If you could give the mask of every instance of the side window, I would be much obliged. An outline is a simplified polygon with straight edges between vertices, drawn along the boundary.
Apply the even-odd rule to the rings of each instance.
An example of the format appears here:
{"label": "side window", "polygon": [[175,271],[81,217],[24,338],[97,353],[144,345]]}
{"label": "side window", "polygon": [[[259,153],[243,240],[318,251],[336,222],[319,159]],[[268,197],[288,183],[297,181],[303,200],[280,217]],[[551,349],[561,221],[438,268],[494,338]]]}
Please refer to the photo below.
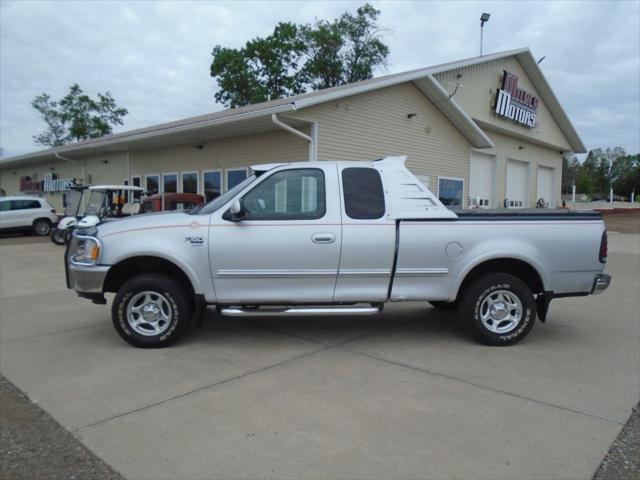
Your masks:
{"label": "side window", "polygon": [[244,196],[243,201],[247,213],[245,218],[249,220],[309,220],[322,218],[326,211],[325,184],[324,173],[319,169],[295,169],[275,173]]}
{"label": "side window", "polygon": [[353,219],[378,219],[384,216],[385,212],[385,204],[383,187],[378,171],[372,168],[360,167],[354,167],[350,168],[345,168],[342,172],[342,179],[344,195],[345,211],[348,216]]}
{"label": "side window", "polygon": [[17,210],[36,209],[41,208],[39,201],[35,200],[15,200],[11,201],[11,205],[10,210]]}
{"label": "side window", "polygon": [[203,171],[203,182],[204,188],[205,202],[209,202],[220,196],[222,188],[221,175],[221,171]]}
{"label": "side window", "polygon": [[438,177],[438,198],[444,205],[450,208],[462,208],[464,185],[464,181],[461,179],[445,177]]}
{"label": "side window", "polygon": [[0,212],[3,211],[9,211],[10,207],[10,201],[1,201],[0,204]]}

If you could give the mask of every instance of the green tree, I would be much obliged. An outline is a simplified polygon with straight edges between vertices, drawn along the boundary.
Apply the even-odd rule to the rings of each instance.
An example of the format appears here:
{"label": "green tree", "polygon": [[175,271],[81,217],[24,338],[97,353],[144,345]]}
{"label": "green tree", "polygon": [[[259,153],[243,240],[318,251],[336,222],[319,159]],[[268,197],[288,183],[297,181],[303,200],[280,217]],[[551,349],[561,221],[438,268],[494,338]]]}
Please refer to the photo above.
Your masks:
{"label": "green tree", "polygon": [[97,94],[97,99],[93,99],[84,93],[77,83],[72,85],[68,94],[58,101],[53,101],[49,95],[44,93],[36,97],[31,104],[41,115],[47,125],[47,129],[39,135],[33,137],[36,142],[44,145],[57,146],[73,142],[102,136],[111,133],[114,126],[123,124],[123,117],[129,113],[125,108],[119,108],[109,92]]}
{"label": "green tree", "polygon": [[302,93],[311,90],[317,90],[371,78],[376,68],[383,65],[389,53],[389,48],[380,40],[384,31],[378,24],[380,11],[366,3],[353,14],[347,12],[332,21],[316,20],[314,24],[297,25],[285,22],[278,23],[271,35],[249,41],[239,50],[218,45],[213,48],[210,75],[216,79],[219,89],[215,95],[215,100],[230,107],[236,107]]}
{"label": "green tree", "polygon": [[590,178],[586,172],[582,172],[578,178],[576,185],[576,191],[579,193],[589,195],[593,192],[593,188],[592,183]]}

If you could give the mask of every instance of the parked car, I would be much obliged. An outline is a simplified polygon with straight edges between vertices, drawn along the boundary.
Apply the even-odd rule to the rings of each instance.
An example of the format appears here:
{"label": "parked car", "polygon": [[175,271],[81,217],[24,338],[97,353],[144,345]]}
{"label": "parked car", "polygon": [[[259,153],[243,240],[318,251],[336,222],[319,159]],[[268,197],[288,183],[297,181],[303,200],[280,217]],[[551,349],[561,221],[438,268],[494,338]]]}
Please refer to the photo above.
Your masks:
{"label": "parked car", "polygon": [[600,293],[608,287],[611,277],[603,273],[607,254],[606,230],[600,213],[563,210],[473,210],[454,212],[445,207],[405,166],[405,157],[392,157],[370,162],[311,162],[255,166],[255,174],[203,207],[192,211],[150,215],[103,224],[74,232],[66,261],[68,287],[97,303],[106,303],[104,292],[116,292],[112,307],[112,322],[123,339],[138,347],[160,347],[177,340],[193,316],[199,317],[205,306],[216,306],[221,314],[231,316],[292,315],[362,315],[379,313],[387,302],[424,301],[444,310],[456,310],[477,340],[490,345],[511,345],[523,339],[533,327],[536,317],[545,322],[549,302],[555,298]]}
{"label": "parked car", "polygon": [[183,210],[190,210],[203,204],[204,202],[204,197],[200,195],[191,193],[168,193],[164,194],[155,194],[147,196],[142,202],[140,213],[144,213],[164,211]]}
{"label": "parked car", "polygon": [[7,196],[5,197],[0,197],[0,232],[4,233],[14,231],[25,231],[34,233],[37,235],[49,235],[51,229],[58,221],[58,216],[55,209],[46,199],[33,196]]}

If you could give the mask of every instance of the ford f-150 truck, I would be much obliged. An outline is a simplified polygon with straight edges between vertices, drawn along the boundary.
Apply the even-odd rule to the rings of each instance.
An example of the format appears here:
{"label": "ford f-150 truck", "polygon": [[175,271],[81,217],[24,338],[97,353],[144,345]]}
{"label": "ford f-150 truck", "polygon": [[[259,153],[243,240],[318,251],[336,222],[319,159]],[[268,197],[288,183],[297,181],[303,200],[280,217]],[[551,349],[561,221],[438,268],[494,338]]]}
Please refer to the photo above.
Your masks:
{"label": "ford f-150 truck", "polygon": [[67,285],[82,296],[104,305],[106,292],[115,292],[111,315],[116,330],[124,340],[138,347],[161,347],[176,341],[193,317],[201,317],[207,306],[215,306],[221,314],[231,316],[281,315],[362,315],[379,313],[387,302],[424,301],[439,309],[456,310],[474,337],[488,345],[512,345],[528,335],[537,317],[544,322],[552,298],[599,293],[607,288],[611,277],[603,273],[607,254],[606,230],[599,213],[562,210],[484,210],[450,211],[405,166],[406,157],[388,157],[372,162],[312,162],[254,166],[254,174],[215,200],[190,212],[161,213],[116,220],[75,232],[65,255]]}

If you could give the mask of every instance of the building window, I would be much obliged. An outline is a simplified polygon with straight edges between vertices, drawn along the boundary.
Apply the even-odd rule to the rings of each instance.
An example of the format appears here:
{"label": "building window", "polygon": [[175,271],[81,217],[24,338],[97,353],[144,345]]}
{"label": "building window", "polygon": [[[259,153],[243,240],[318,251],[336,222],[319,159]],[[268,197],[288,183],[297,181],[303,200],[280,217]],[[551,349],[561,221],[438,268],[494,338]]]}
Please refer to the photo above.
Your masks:
{"label": "building window", "polygon": [[464,181],[462,179],[445,177],[438,177],[438,198],[444,205],[450,208],[462,208],[463,204]]}
{"label": "building window", "polygon": [[145,176],[145,190],[149,195],[156,194],[160,192],[159,187],[160,176],[157,174],[150,174]]}
{"label": "building window", "polygon": [[203,190],[205,198],[205,202],[209,202],[213,200],[221,195],[222,188],[221,181],[221,172],[216,170],[214,171],[203,171]]}
{"label": "building window", "polygon": [[243,202],[247,211],[246,220],[309,220],[323,218],[326,210],[324,173],[319,169],[295,169],[278,172],[266,179],[243,197]]}
{"label": "building window", "polygon": [[[139,176],[132,176],[132,186],[139,187],[141,187],[141,177]],[[137,191],[133,191],[133,200],[140,200],[141,196],[141,192]]]}
{"label": "building window", "polygon": [[182,186],[182,193],[189,193],[198,194],[198,172],[184,172],[181,174]]}
{"label": "building window", "polygon": [[247,169],[229,169],[226,173],[227,177],[227,181],[226,190],[230,190],[237,185],[243,181],[247,178]]}
{"label": "building window", "polygon": [[163,175],[163,193],[177,193],[178,181],[178,173],[168,173]]}
{"label": "building window", "polygon": [[385,212],[385,206],[384,193],[381,180],[378,171],[372,168],[352,167],[354,168],[345,168],[342,172],[342,180],[344,196],[345,211],[348,216],[353,219],[377,219],[382,217]]}

